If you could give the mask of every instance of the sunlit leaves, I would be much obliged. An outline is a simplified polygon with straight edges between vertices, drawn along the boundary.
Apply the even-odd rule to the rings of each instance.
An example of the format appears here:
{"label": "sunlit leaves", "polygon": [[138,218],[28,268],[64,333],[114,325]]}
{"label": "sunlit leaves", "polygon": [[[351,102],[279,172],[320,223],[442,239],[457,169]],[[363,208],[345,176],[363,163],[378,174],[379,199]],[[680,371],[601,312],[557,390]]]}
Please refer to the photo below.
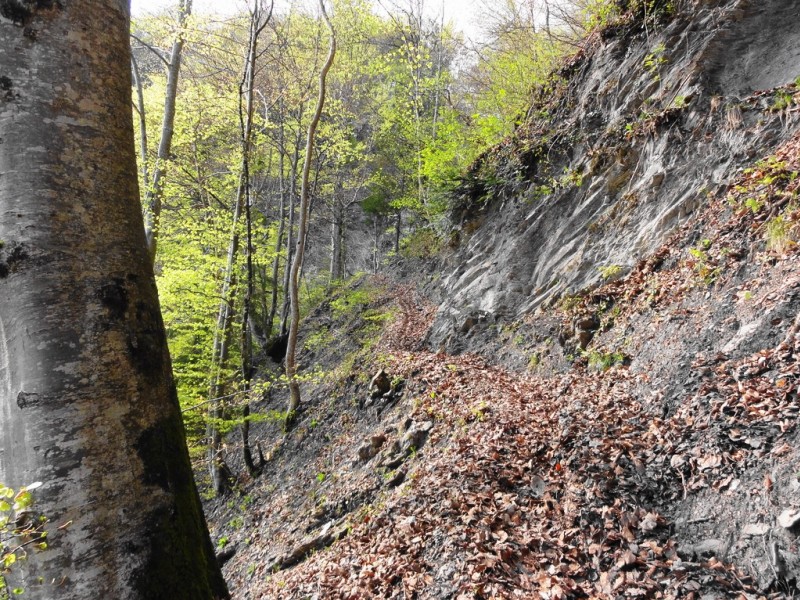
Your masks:
{"label": "sunlit leaves", "polygon": [[[36,482],[15,490],[0,483],[0,598],[7,598],[7,583],[5,578],[17,562],[25,556],[25,548],[29,543],[36,542],[34,547],[40,550],[47,549],[47,544],[43,541],[46,536],[46,532],[43,528],[47,521],[44,517],[32,518],[30,508],[35,500],[31,492],[42,486],[42,482]],[[11,593],[18,595],[23,593],[23,588],[14,588]]]}

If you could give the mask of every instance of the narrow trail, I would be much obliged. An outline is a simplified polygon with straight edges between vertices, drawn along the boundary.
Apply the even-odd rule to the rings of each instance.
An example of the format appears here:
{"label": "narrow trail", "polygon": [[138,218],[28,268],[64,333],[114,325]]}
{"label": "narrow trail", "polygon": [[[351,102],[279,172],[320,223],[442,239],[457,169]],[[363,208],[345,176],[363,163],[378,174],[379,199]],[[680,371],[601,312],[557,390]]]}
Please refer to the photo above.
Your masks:
{"label": "narrow trail", "polygon": [[[635,396],[639,376],[622,367],[603,372],[576,371],[551,378],[534,377],[496,367],[473,355],[448,356],[419,349],[435,310],[406,286],[395,291],[400,315],[386,331],[378,350],[389,357],[391,375],[405,378],[413,423],[430,425],[429,437],[404,466],[406,482],[352,517],[350,534],[332,547],[313,555],[293,570],[274,575],[257,597],[272,598],[611,598],[621,596],[656,598],[694,597],[699,592],[734,598],[756,593],[743,574],[717,560],[680,550],[671,536],[670,504],[707,485],[724,490],[747,457],[743,448],[735,456],[719,447],[727,431],[711,419],[720,406],[689,399],[668,421],[659,416],[661,405]],[[704,418],[708,424],[698,430],[686,426]],[[776,398],[771,410],[790,410]],[[717,404],[731,401],[723,394]]]}

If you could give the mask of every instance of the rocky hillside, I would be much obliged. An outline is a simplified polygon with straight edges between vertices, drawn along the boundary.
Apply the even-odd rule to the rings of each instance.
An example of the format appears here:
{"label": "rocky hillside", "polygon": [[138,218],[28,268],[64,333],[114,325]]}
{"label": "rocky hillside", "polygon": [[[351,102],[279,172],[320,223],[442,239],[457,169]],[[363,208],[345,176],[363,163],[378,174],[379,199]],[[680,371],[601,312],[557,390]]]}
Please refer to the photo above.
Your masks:
{"label": "rocky hillside", "polygon": [[[636,10],[594,35],[539,95],[526,123],[513,137],[473,165],[460,191],[451,244],[435,260],[397,265],[394,278],[361,279],[329,298],[305,323],[304,366],[319,366],[326,374],[305,386],[305,401],[296,430],[284,437],[276,424],[261,423],[256,434],[269,450],[262,477],[240,482],[241,496],[208,507],[232,589],[238,598],[729,598],[792,597],[799,593],[800,474],[798,470],[800,358],[800,14],[792,0],[660,2],[646,15]],[[278,391],[257,409],[280,409],[285,401]]]}
{"label": "rocky hillside", "polygon": [[548,300],[600,284],[611,272],[620,277],[662,245],[675,230],[713,197],[723,196],[740,169],[769,154],[796,132],[797,106],[793,101],[800,73],[800,20],[796,3],[789,0],[684,2],[685,8],[672,15],[665,9],[646,20],[636,14],[593,36],[540,94],[527,124],[510,139],[474,165],[465,182],[458,214],[460,246],[442,283],[442,302],[430,340],[435,345],[443,342],[471,316],[512,319],[530,313]]}

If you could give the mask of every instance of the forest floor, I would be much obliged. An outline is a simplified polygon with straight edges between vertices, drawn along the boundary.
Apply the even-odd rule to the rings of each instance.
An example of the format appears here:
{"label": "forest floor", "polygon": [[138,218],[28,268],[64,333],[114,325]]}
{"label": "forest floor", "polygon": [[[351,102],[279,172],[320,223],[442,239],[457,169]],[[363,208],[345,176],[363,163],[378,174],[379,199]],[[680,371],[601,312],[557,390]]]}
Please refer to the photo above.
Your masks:
{"label": "forest floor", "polygon": [[[436,309],[413,287],[363,278],[354,287],[379,289],[347,323],[331,318],[331,299],[307,319],[305,333],[329,331],[328,348],[303,354],[305,365],[315,361],[332,372],[344,360],[347,368],[308,386],[305,407],[293,432],[283,437],[277,424],[263,423],[255,436],[272,442],[261,478],[240,480],[238,496],[208,503],[207,509],[220,549],[236,549],[224,570],[235,598],[684,598],[779,598],[797,596],[797,527],[800,522],[797,422],[800,387],[800,280],[797,244],[766,251],[761,236],[770,213],[769,198],[763,213],[736,209],[720,197],[628,276],[549,310],[564,332],[587,318],[596,321],[593,343],[564,369],[564,350],[557,361],[539,353],[543,344],[569,346],[570,340],[512,334],[537,328],[535,320],[494,328],[506,347],[523,345],[537,357],[524,369],[509,370],[492,359],[504,354],[494,346],[486,355],[434,353],[423,346]],[[392,315],[374,342],[355,349],[343,336],[369,328],[369,316]],[[385,369],[393,389],[379,398],[370,398],[369,379],[378,368]],[[800,140],[795,139],[778,154],[785,170],[800,165]],[[797,191],[797,178],[786,178],[766,196],[776,202]],[[278,410],[284,401],[278,393],[255,410]],[[628,342],[623,353],[610,350],[623,331]],[[752,171],[740,177],[740,189],[750,179],[772,175]],[[736,317],[733,330],[722,327]]]}

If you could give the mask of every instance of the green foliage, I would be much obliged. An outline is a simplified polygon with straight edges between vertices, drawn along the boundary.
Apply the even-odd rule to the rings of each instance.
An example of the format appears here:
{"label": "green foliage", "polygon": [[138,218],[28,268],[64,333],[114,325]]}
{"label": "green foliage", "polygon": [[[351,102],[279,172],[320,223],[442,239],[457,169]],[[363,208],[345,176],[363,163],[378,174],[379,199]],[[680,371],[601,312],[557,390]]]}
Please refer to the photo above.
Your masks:
{"label": "green foliage", "polygon": [[604,352],[600,350],[590,350],[585,352],[585,354],[589,368],[602,371],[606,371],[612,367],[623,364],[626,358],[624,353],[620,351],[614,351]]}
{"label": "green foliage", "polygon": [[614,22],[620,16],[620,12],[618,2],[614,0],[588,0],[585,4],[581,15],[586,29],[601,28],[606,27]]}
{"label": "green foliage", "polygon": [[643,63],[643,67],[651,76],[656,81],[660,80],[660,76],[659,72],[661,67],[668,62],[664,54],[666,50],[666,46],[662,43],[658,43],[645,57]]}
{"label": "green foliage", "polygon": [[790,108],[794,103],[794,95],[786,89],[777,89],[774,94],[769,110],[775,112],[779,112]]}
{"label": "green foliage", "polygon": [[303,344],[306,349],[313,351],[317,351],[330,345],[334,339],[333,333],[326,327],[322,327],[304,338]]}
{"label": "green foliage", "polygon": [[[771,219],[766,223],[765,232],[765,236],[767,244],[767,249],[775,252],[779,254],[783,254],[797,245],[796,237],[798,228],[797,224],[793,224],[786,216],[782,214]],[[787,209],[787,213],[794,212],[790,209]]]}
{"label": "green foliage", "polygon": [[677,109],[681,109],[685,108],[688,104],[688,98],[683,95],[678,95],[673,99],[671,106]]}
{"label": "green foliage", "polygon": [[0,599],[9,599],[9,593],[19,595],[23,593],[23,589],[18,587],[8,589],[7,578],[15,564],[27,556],[26,548],[30,546],[41,551],[46,550],[48,546],[46,539],[47,533],[44,529],[47,519],[41,516],[37,516],[32,510],[34,498],[31,492],[42,485],[38,482],[15,490],[0,483]]}
{"label": "green foliage", "polygon": [[442,248],[442,241],[437,234],[432,228],[424,228],[416,231],[402,240],[400,249],[401,255],[407,258],[430,258],[436,255]]}
{"label": "green foliage", "polygon": [[619,275],[620,275],[623,269],[620,265],[611,264],[609,265],[598,267],[602,279],[606,281],[614,279]]}
{"label": "green foliage", "polygon": [[747,198],[744,202],[745,207],[747,207],[753,214],[760,212],[764,205],[763,199],[755,198],[750,197],[752,198]]}
{"label": "green foliage", "polygon": [[334,299],[330,303],[331,312],[334,319],[339,320],[345,317],[351,317],[356,315],[377,298],[379,290],[365,282],[358,286],[347,285],[343,285]]}
{"label": "green foliage", "polygon": [[721,273],[721,268],[711,257],[708,252],[711,245],[711,241],[707,239],[703,239],[696,248],[690,248],[689,252],[692,257],[690,263],[703,284],[708,285],[712,284],[718,278]]}

